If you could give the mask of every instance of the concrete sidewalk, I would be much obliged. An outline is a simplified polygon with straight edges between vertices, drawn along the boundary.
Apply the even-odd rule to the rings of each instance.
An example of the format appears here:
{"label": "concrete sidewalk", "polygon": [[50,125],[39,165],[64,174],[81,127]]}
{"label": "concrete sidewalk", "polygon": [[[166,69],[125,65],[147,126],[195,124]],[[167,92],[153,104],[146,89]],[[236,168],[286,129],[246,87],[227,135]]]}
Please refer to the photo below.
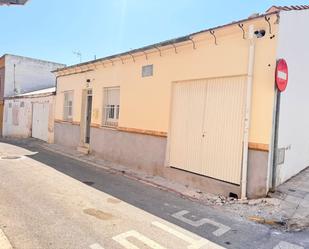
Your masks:
{"label": "concrete sidewalk", "polygon": [[228,211],[234,212],[248,219],[256,222],[278,227],[287,231],[299,231],[309,229],[309,167],[287,182],[283,184],[268,198],[264,198],[255,200],[241,201],[233,199],[202,192],[198,189],[190,188],[190,186],[185,186],[175,182],[172,182],[161,177],[155,177],[134,171],[122,165],[116,164],[96,157],[91,155],[85,155],[77,151],[55,144],[45,144],[40,144],[46,149],[90,163],[97,167],[104,168],[111,171],[121,172],[127,176],[143,182],[169,191],[176,192],[181,195],[193,200],[199,201],[205,204],[210,205],[220,206]]}
{"label": "concrete sidewalk", "polygon": [[309,227],[309,167],[307,169],[301,172],[287,182],[278,187],[277,191],[273,194],[271,194],[272,198],[278,198],[281,202],[281,207],[286,217],[289,217],[289,226],[296,226],[296,229],[300,225],[304,227]]}
{"label": "concrete sidewalk", "polygon": [[44,149],[84,162],[98,168],[102,168],[110,172],[124,175],[130,178],[156,187],[167,191],[174,192],[191,200],[200,202],[206,205],[215,206],[226,211],[233,212],[249,220],[264,224],[270,225],[285,231],[296,231],[309,230],[309,168],[279,187],[277,191],[268,198],[264,198],[255,200],[242,201],[215,195],[203,192],[197,189],[167,180],[161,177],[155,177],[134,171],[127,167],[98,158],[92,155],[86,155],[73,149],[55,144],[48,144],[32,139],[22,140],[17,141],[28,146],[30,142],[34,146],[39,146]]}

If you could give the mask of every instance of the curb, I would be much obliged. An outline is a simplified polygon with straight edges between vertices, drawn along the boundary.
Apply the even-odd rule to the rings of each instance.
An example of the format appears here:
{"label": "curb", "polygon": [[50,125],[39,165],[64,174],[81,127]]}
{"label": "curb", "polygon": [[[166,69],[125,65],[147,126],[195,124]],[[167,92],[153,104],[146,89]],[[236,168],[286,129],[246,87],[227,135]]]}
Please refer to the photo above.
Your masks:
{"label": "curb", "polygon": [[143,178],[128,172],[123,172],[123,170],[119,169],[120,170],[115,169],[95,163],[88,160],[82,159],[66,153],[53,149],[52,149],[47,146],[43,145],[39,145],[40,147],[44,149],[64,156],[73,159],[93,166],[108,171],[109,173],[121,175],[126,177],[130,179],[136,180],[143,183],[149,185],[147,186],[152,186],[159,189],[178,194],[180,196],[199,203],[203,203],[201,200],[195,197],[188,195],[183,194],[183,193],[172,188],[170,188],[152,181]]}

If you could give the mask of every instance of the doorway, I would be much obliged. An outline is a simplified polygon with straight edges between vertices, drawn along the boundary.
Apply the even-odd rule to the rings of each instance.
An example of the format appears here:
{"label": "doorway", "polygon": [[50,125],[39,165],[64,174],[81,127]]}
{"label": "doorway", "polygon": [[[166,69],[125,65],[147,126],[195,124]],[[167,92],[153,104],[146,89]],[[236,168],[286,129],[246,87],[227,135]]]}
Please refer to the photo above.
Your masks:
{"label": "doorway", "polygon": [[48,131],[49,111],[49,103],[47,102],[35,102],[37,103],[33,103],[33,106],[32,111],[33,109],[32,118],[32,137],[48,142]]}
{"label": "doorway", "polygon": [[87,92],[86,101],[86,119],[85,136],[85,143],[88,144],[90,143],[90,133],[91,125],[92,107],[92,90],[88,90]]}

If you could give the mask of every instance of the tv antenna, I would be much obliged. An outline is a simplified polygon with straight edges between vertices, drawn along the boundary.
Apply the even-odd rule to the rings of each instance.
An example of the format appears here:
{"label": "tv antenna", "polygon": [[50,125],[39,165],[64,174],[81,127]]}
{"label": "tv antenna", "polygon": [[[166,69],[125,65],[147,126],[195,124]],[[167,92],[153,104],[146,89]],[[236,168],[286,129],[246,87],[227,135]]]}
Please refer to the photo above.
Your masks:
{"label": "tv antenna", "polygon": [[82,53],[79,51],[73,51],[73,55],[74,53],[79,59],[81,64],[82,60]]}

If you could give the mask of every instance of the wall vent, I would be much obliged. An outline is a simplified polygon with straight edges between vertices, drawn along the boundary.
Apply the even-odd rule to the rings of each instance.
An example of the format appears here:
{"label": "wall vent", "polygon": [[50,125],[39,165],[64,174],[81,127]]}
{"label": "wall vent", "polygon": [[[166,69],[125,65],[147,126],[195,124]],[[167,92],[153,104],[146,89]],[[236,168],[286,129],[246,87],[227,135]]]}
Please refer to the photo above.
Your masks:
{"label": "wall vent", "polygon": [[142,67],[142,77],[148,77],[153,76],[153,65],[146,65]]}

